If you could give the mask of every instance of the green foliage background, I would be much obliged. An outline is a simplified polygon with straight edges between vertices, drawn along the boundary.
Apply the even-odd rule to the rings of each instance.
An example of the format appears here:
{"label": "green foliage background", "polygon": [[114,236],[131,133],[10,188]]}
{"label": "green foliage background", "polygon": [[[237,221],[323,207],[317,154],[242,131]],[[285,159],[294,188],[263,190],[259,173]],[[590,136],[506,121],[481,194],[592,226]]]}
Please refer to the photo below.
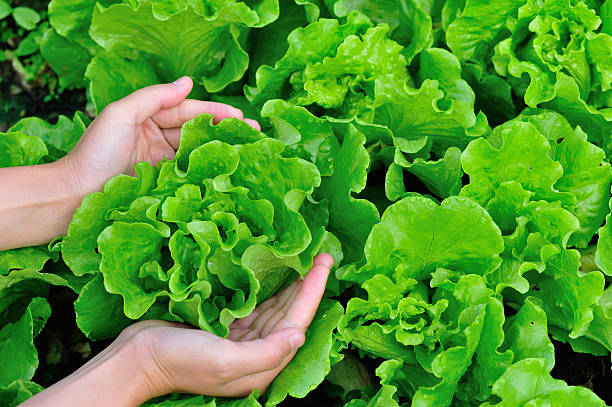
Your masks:
{"label": "green foliage background", "polygon": [[[604,406],[612,401],[609,385],[612,344],[612,243],[610,209],[612,134],[612,3],[608,0],[256,0],[245,2],[234,0],[56,0],[28,5],[0,0],[1,90],[0,168],[56,161],[71,150],[97,112],[138,88],[190,75],[196,84],[190,97],[231,103],[262,124],[262,133],[235,119],[216,124],[205,114],[185,124],[177,157],[154,166],[140,162],[136,177],[120,176],[110,180],[103,191],[85,197],[66,235],[46,246],[0,252],[0,405],[14,406],[71,372],[137,319],[162,319],[187,322],[219,335],[227,335],[228,326],[310,267],[314,254],[327,250],[337,263],[304,346],[264,394],[237,400],[174,394],[146,403],[151,406],[272,406],[276,405],[375,406]],[[30,112],[25,106],[28,99],[42,101]]]}

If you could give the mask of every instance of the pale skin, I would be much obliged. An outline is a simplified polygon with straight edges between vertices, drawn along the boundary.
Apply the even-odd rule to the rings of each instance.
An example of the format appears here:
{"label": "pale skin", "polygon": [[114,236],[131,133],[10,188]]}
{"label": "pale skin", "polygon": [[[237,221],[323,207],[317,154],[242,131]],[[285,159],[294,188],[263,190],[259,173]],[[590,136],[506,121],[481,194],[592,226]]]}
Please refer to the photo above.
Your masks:
{"label": "pale skin", "polygon": [[[126,328],[111,345],[74,373],[23,403],[24,407],[114,406],[119,407],[137,406],[152,398],[173,392],[232,397],[246,396],[254,389],[263,392],[293,357],[305,339],[305,333],[318,308],[333,261],[329,254],[319,254],[313,261],[313,267],[305,279],[299,279],[276,295],[258,306],[250,316],[232,323],[227,339],[185,325],[161,321],[143,321]],[[164,157],[173,158],[180,140],[180,126],[200,113],[213,113],[216,122],[229,117],[239,118],[259,130],[258,122],[244,118],[242,112],[228,105],[186,99],[193,85],[191,79],[184,77],[172,84],[158,85],[142,89],[110,105],[95,119],[71,153],[55,163],[35,166],[0,169],[0,224],[3,232],[0,236],[0,250],[43,244],[67,232],[72,215],[86,194],[102,190],[106,181],[118,174],[132,175],[134,165],[143,160],[154,165]]]}

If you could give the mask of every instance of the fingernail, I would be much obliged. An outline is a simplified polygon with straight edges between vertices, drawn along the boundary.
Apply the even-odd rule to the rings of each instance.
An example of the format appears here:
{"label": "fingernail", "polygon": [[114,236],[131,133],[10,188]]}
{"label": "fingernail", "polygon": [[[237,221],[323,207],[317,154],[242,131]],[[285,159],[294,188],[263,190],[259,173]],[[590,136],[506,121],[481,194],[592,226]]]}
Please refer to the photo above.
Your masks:
{"label": "fingernail", "polygon": [[300,347],[304,344],[305,339],[304,335],[299,334],[295,334],[290,337],[289,341],[290,341],[292,351],[294,351]]}
{"label": "fingernail", "polygon": [[244,121],[248,124],[255,129],[259,131],[261,130],[261,128],[258,122],[252,119],[245,118]]}
{"label": "fingernail", "polygon": [[326,253],[322,253],[315,257],[313,261],[313,265],[321,265],[327,268],[331,269],[334,263],[334,260],[332,256]]}
{"label": "fingernail", "polygon": [[172,82],[172,84],[179,87],[183,86],[188,83],[189,79],[189,77],[188,76],[184,76]]}

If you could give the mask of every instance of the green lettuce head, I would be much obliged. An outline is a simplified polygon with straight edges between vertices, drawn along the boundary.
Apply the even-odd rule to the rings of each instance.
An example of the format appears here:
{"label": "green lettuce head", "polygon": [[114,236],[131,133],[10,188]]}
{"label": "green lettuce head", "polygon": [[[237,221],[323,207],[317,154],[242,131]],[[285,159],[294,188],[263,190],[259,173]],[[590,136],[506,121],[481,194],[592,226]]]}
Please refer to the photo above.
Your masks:
{"label": "green lettuce head", "polygon": [[488,283],[499,291],[509,286],[523,294],[534,288],[533,295],[541,298],[545,310],[550,316],[549,324],[561,329],[573,339],[586,334],[605,285],[604,276],[598,269],[590,273],[579,272],[581,267],[580,253],[571,247],[587,248],[608,212],[609,191],[612,173],[603,150],[589,142],[581,127],[572,128],[563,116],[555,112],[527,108],[520,116],[495,128],[490,137],[474,140],[464,151],[461,158],[463,168],[470,178],[470,183],[463,187],[460,194],[476,200],[489,212],[504,235],[504,250],[501,267],[487,277]]}
{"label": "green lettuce head", "polygon": [[[101,290],[122,296],[124,314],[131,319],[152,317],[186,321],[205,330],[225,336],[232,320],[248,315],[258,302],[268,297],[297,273],[304,273],[298,256],[310,245],[311,234],[299,210],[304,199],[321,181],[316,166],[298,158],[282,158],[284,144],[267,137],[242,121],[230,119],[213,126],[211,115],[201,115],[183,126],[181,145],[174,160],[161,162],[156,168],[142,162],[136,167],[137,177],[121,175],[109,181],[103,192],[87,196],[75,215],[62,246],[65,261],[76,275],[90,275],[97,277],[80,294],[102,298]],[[81,325],[94,324],[82,330],[96,336],[101,329],[85,315],[80,315]]]}
{"label": "green lettuce head", "polygon": [[612,38],[606,34],[594,34],[601,22],[597,14],[584,3],[558,0],[549,0],[542,2],[530,0],[518,10],[518,19],[509,21],[513,35],[496,46],[493,60],[499,73],[504,75],[508,73],[517,78],[521,78],[522,73],[527,73],[526,82],[515,81],[515,88],[524,93],[526,103],[531,107],[554,98],[554,85],[558,75],[565,75],[573,78],[579,88],[582,99],[586,101],[591,97],[591,90],[598,91],[609,89],[611,79],[609,69],[609,47],[606,58],[601,45],[611,42]]}
{"label": "green lettuce head", "polygon": [[518,9],[516,16],[508,19],[507,25],[513,36],[497,43],[492,61],[498,74],[507,77],[515,93],[524,99],[529,107],[545,107],[555,110],[564,115],[573,126],[580,125],[589,136],[589,140],[599,145],[609,154],[611,146],[609,141],[611,116],[609,109],[612,105],[612,66],[610,60],[610,50],[612,46],[612,37],[609,32],[599,30],[603,23],[594,10],[583,1],[555,0],[538,1],[530,0]]}
{"label": "green lettuce head", "polygon": [[257,0],[253,1],[221,0],[198,2],[183,0],[136,0],[132,1],[110,0],[53,0],[49,6],[50,23],[53,28],[45,36],[41,44],[42,54],[59,76],[63,87],[85,87],[88,81],[91,96],[98,113],[108,104],[142,87],[172,81],[181,76],[188,75],[194,79],[195,87],[192,96],[200,98],[211,93],[216,93],[242,78],[249,65],[249,56],[245,50],[245,40],[251,28],[266,26],[279,17],[279,0]]}
{"label": "green lettuce head", "polygon": [[389,29],[387,25],[373,26],[368,18],[356,11],[349,14],[344,24],[334,19],[321,19],[305,27],[294,30],[288,37],[289,48],[285,55],[272,67],[267,65],[259,67],[256,77],[256,86],[244,88],[247,98],[254,104],[260,106],[267,100],[281,98],[300,106],[316,106],[337,117],[353,117],[372,104],[375,80],[381,78],[400,84],[410,79],[406,66],[406,61],[402,53],[403,47],[388,37]]}

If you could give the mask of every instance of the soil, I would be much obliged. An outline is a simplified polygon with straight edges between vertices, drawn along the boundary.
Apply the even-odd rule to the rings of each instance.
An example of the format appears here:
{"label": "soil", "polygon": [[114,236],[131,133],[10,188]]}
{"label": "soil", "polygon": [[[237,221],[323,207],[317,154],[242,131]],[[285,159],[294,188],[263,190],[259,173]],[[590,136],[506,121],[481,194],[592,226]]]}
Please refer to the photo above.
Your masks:
{"label": "soil", "polygon": [[591,389],[601,398],[605,401],[607,405],[612,405],[612,372],[611,359],[609,355],[600,357],[587,354],[574,352],[569,344],[560,343],[555,341],[555,365],[551,373],[553,377],[564,380],[570,385],[583,386]]}
{"label": "soil", "polygon": [[4,132],[23,117],[36,116],[54,124],[60,114],[72,117],[77,110],[85,112],[86,98],[84,89],[72,90],[66,90],[49,101],[44,101],[50,91],[42,84],[34,84],[26,86],[18,73],[14,70],[10,61],[2,61],[0,65],[0,100],[0,132]]}

